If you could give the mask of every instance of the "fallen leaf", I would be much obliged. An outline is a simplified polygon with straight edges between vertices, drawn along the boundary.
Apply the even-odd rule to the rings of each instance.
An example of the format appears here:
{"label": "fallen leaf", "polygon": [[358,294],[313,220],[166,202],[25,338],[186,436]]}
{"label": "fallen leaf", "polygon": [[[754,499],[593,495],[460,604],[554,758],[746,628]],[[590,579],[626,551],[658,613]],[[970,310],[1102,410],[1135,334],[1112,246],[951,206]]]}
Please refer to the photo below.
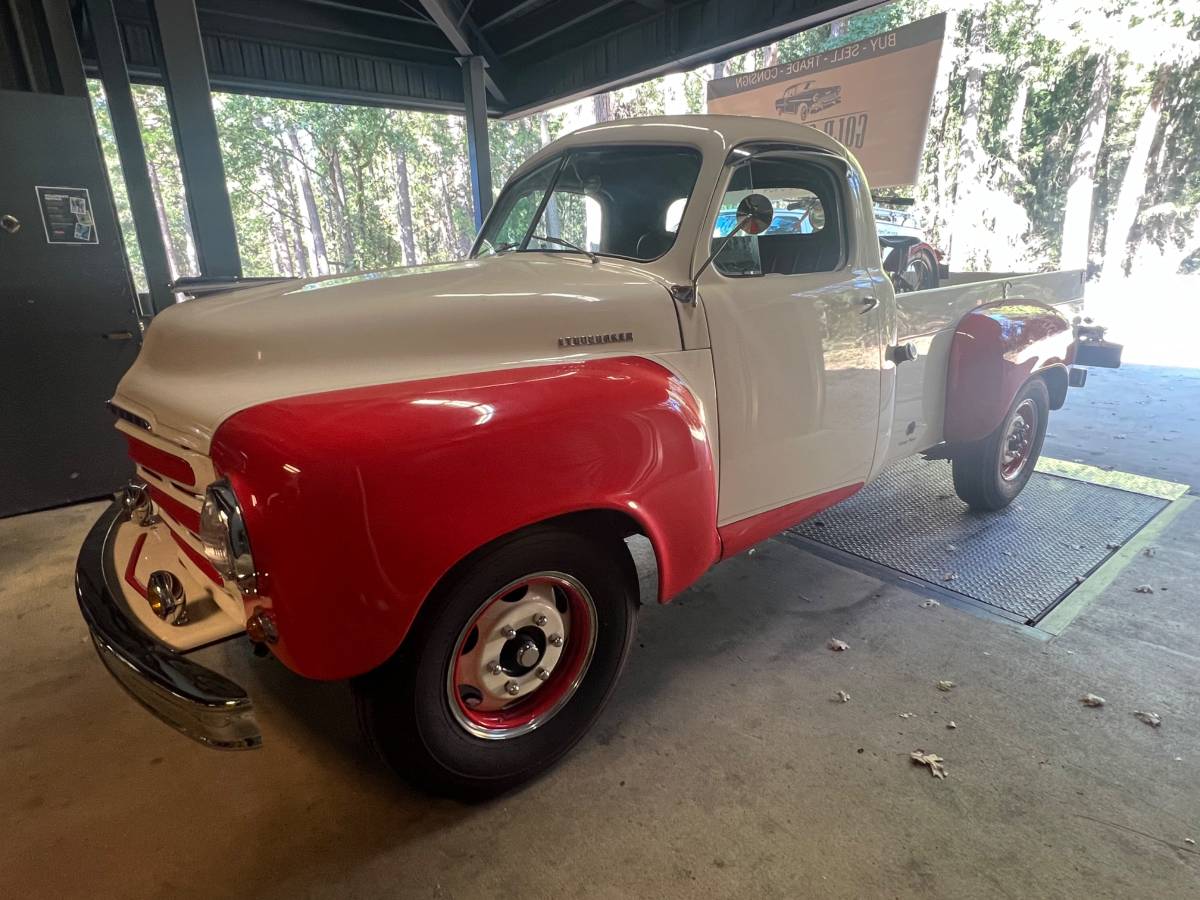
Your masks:
{"label": "fallen leaf", "polygon": [[943,764],[945,759],[933,753],[928,753],[923,750],[919,749],[911,752],[910,757],[915,764],[927,766],[933,776],[940,779],[944,779],[947,773]]}
{"label": "fallen leaf", "polygon": [[948,692],[952,690],[956,686],[954,682],[947,680],[942,680],[937,682],[937,688],[939,691]]}
{"label": "fallen leaf", "polygon": [[831,638],[828,643],[829,649],[839,652],[848,650],[849,646],[846,642],[836,639]]}
{"label": "fallen leaf", "polygon": [[945,582],[949,582],[954,581],[959,579],[959,575],[955,573],[948,573],[943,576],[942,580]]}
{"label": "fallen leaf", "polygon": [[1143,550],[1143,556],[1150,558],[1156,556],[1157,548],[1155,547],[1148,547]]}
{"label": "fallen leaf", "polygon": [[931,599],[927,599],[920,604],[921,609],[922,608],[928,609],[940,606],[938,601]]}
{"label": "fallen leaf", "polygon": [[1101,707],[1105,705],[1106,701],[1104,698],[1092,693],[1087,693],[1080,699],[1083,704],[1089,707]]}
{"label": "fallen leaf", "polygon": [[1085,576],[1076,575],[1074,578],[1075,584],[1083,584],[1086,579]]}
{"label": "fallen leaf", "polygon": [[1014,556],[1015,555],[1014,551],[1004,550],[1006,551],[1002,551],[1003,555],[1010,557]]}
{"label": "fallen leaf", "polygon": [[1077,551],[1083,550],[1084,548],[1082,544],[1072,544],[1068,545],[1070,549]]}
{"label": "fallen leaf", "polygon": [[1162,723],[1162,719],[1160,715],[1152,712],[1136,711],[1133,714],[1135,718],[1144,723],[1153,727],[1160,727]]}
{"label": "fallen leaf", "polygon": [[947,723],[947,729],[954,730],[958,727],[956,723],[952,720]]}
{"label": "fallen leaf", "polygon": [[1124,440],[1128,437],[1124,434],[1119,434],[1114,436],[1115,439],[1120,440]]}
{"label": "fallen leaf", "polygon": [[1149,585],[1140,585],[1134,589],[1135,592],[1141,594],[1150,594],[1154,593],[1154,588]]}
{"label": "fallen leaf", "polygon": [[836,693],[838,700],[843,703],[849,702],[850,696],[846,691],[842,690],[838,690]]}
{"label": "fallen leaf", "polygon": [[1123,544],[1116,542],[1106,542],[1106,549],[1112,550],[1116,550],[1121,548]]}
{"label": "fallen leaf", "polygon": [[945,549],[949,552],[957,552],[957,547],[953,544],[948,544]]}

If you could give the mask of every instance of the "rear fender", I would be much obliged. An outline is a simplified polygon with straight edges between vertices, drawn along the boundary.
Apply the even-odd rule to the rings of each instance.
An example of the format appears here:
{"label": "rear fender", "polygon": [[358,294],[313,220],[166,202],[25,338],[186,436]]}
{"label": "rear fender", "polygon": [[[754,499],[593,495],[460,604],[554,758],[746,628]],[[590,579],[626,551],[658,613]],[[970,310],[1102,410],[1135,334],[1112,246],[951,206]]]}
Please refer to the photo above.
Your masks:
{"label": "rear fender", "polygon": [[944,437],[947,442],[956,443],[980,440],[999,427],[1021,388],[1032,376],[1052,371],[1064,373],[1071,360],[1072,331],[1069,321],[1052,307],[1031,300],[1006,300],[978,307],[965,315],[957,325],[950,349],[947,378]]}
{"label": "rear fender", "polygon": [[624,356],[349,389],[270,402],[237,413],[219,427],[211,448],[215,464],[231,481],[244,510],[262,593],[249,604],[271,609],[279,636],[272,650],[289,667],[309,678],[346,678],[374,669],[396,651],[430,591],[457,562],[499,537],[535,523],[581,510],[608,509],[634,518],[652,542],[660,571],[660,599],[668,599],[700,576],[719,557],[713,456],[698,402],[678,376],[648,359]]}

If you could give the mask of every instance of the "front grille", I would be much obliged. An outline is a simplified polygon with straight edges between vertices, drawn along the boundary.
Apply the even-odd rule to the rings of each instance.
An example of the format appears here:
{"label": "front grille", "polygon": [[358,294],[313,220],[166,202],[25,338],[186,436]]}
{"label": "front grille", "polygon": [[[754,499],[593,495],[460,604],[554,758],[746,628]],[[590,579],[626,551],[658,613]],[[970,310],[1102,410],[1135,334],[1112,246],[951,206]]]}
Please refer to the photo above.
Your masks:
{"label": "front grille", "polygon": [[220,576],[204,556],[198,534],[204,487],[213,480],[210,461],[198,454],[169,449],[171,445],[158,439],[153,444],[125,430],[130,456],[136,465],[138,474],[147,485],[156,510],[182,552],[192,564],[216,584],[223,584]]}

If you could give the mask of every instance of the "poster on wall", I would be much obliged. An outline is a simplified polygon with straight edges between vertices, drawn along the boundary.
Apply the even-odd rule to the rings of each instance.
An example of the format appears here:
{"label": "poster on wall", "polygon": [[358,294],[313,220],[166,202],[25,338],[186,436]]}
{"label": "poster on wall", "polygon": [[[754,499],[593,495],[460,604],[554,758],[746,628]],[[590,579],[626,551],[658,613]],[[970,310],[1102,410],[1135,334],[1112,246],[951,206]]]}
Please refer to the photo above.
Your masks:
{"label": "poster on wall", "polygon": [[805,58],[759,70],[708,81],[707,112],[717,114],[769,116],[818,128],[846,145],[856,155],[872,187],[907,185],[917,181],[946,23],[944,13]]}
{"label": "poster on wall", "polygon": [[47,242],[53,244],[97,244],[98,240],[88,188],[81,187],[56,187],[36,186],[36,191]]}

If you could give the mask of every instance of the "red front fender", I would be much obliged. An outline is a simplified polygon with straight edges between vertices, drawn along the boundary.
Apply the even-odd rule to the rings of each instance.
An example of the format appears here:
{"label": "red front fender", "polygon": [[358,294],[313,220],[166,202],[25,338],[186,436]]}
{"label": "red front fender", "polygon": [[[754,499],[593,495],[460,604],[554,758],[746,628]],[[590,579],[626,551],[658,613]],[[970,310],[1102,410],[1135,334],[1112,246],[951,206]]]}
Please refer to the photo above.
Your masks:
{"label": "red front fender", "polygon": [[1056,368],[1063,369],[1070,364],[1071,326],[1065,317],[1051,307],[1035,301],[1008,300],[980,306],[964,316],[957,326],[950,350],[947,377],[944,436],[947,442],[955,443],[981,440],[999,426],[1021,387],[1032,375]]}
{"label": "red front fender", "polygon": [[549,518],[586,509],[615,509],[637,520],[652,542],[658,559],[661,598],[669,598],[700,576],[719,557],[714,464],[699,406],[684,384],[668,370],[644,358],[627,357],[500,371],[351,389],[270,402],[235,414],[219,428],[211,446],[215,465],[231,481],[243,508],[263,595],[253,603],[272,609],[280,638],[272,650],[292,669],[311,678],[345,678],[371,670],[395,653],[428,594],[450,568],[476,549],[505,534]]}

